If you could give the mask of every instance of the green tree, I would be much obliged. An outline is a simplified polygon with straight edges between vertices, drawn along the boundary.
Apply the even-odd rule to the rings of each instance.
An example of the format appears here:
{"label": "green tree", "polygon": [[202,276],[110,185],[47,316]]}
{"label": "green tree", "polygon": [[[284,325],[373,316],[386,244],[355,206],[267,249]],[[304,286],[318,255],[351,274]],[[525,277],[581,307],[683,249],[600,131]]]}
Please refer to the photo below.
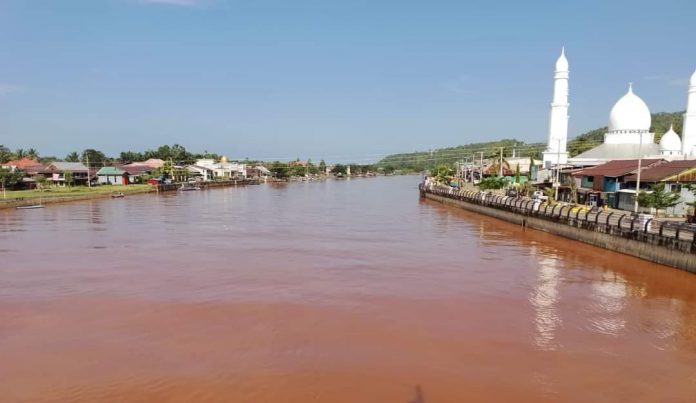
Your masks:
{"label": "green tree", "polygon": [[659,216],[659,210],[675,206],[680,202],[680,194],[665,191],[665,183],[661,182],[651,186],[651,192],[638,191],[638,206],[656,209],[656,216]]}
{"label": "green tree", "polygon": [[509,183],[507,179],[503,177],[496,176],[492,177],[487,177],[480,181],[479,186],[479,190],[483,191],[495,189],[501,189],[505,187]]}
{"label": "green tree", "polygon": [[[516,164],[515,173],[515,183],[519,184],[520,182],[520,163]],[[531,167],[530,168],[531,170]]]}
{"label": "green tree", "polygon": [[89,160],[90,165],[94,164],[99,165],[103,164],[107,161],[107,157],[103,152],[93,149],[85,149],[81,156],[81,161],[85,161]]}
{"label": "green tree", "polygon": [[13,188],[16,184],[20,182],[24,176],[24,173],[21,171],[8,168],[0,168],[0,183],[4,194],[5,188]]}
{"label": "green tree", "polygon": [[66,156],[65,161],[68,162],[78,162],[80,161],[80,157],[78,153],[75,151],[73,151]]}
{"label": "green tree", "polygon": [[556,192],[555,188],[551,187],[547,188],[545,188],[543,192],[544,194],[547,198],[547,203],[550,205],[554,205],[558,202],[555,198],[555,192]]}
{"label": "green tree", "polygon": [[448,185],[454,177],[454,170],[450,166],[444,165],[440,165],[433,171],[432,176],[434,177],[435,181],[439,183]]}
{"label": "green tree", "polygon": [[9,161],[13,158],[13,155],[10,149],[3,145],[0,145],[0,163],[5,163]]}
{"label": "green tree", "polygon": [[286,179],[288,176],[288,165],[284,163],[278,162],[280,161],[275,161],[271,166],[269,170],[270,170],[274,177],[278,179]]}
{"label": "green tree", "polygon": [[127,152],[122,152],[119,154],[119,158],[118,158],[120,162],[125,164],[132,163],[136,161],[140,161],[145,160],[145,159],[143,154],[138,152],[126,151]]}
{"label": "green tree", "polygon": [[64,179],[65,183],[68,187],[72,186],[72,185],[74,181],[74,175],[72,171],[65,171],[64,174]]}
{"label": "green tree", "polygon": [[529,181],[528,181],[520,185],[519,192],[520,196],[526,196],[528,197],[532,195],[535,189],[531,182]]}
{"label": "green tree", "polygon": [[331,171],[332,174],[337,175],[339,174],[344,175],[347,173],[347,168],[345,165],[341,164],[336,164]]}
{"label": "green tree", "polygon": [[27,154],[25,150],[20,148],[14,152],[14,159],[20,160],[26,157]]}
{"label": "green tree", "polygon": [[321,174],[327,173],[326,172],[326,164],[324,160],[322,159],[319,164],[318,168]]}
{"label": "green tree", "polygon": [[39,158],[39,154],[37,150],[33,148],[29,148],[26,153],[26,157],[33,160],[38,160]]}
{"label": "green tree", "polygon": [[291,165],[287,170],[287,175],[289,176],[300,177],[304,177],[307,172],[307,168],[304,167],[300,165]]}
{"label": "green tree", "polygon": [[43,175],[37,175],[35,178],[37,185],[38,189],[42,191],[47,187],[48,183],[48,179]]}

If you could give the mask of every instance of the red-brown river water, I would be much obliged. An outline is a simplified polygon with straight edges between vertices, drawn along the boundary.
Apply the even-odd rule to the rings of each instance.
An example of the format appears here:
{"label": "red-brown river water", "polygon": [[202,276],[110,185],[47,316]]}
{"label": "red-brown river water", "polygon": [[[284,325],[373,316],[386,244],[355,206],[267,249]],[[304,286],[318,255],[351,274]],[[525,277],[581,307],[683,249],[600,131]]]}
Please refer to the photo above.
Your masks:
{"label": "red-brown river water", "polygon": [[231,188],[178,194],[147,195],[52,206],[40,210],[0,211],[0,402],[351,402],[440,403],[474,401],[556,402],[696,402],[696,276],[615,253],[419,199],[416,176]]}

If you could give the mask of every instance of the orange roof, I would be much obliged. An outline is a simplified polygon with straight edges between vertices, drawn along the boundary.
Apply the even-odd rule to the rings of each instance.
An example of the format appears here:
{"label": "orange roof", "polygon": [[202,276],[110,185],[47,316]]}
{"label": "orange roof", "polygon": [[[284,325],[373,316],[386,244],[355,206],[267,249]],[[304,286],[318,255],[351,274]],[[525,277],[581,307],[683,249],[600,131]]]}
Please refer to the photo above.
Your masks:
{"label": "orange roof", "polygon": [[44,166],[40,162],[28,158],[24,158],[20,160],[7,161],[9,162],[2,164],[3,167],[15,167],[16,169],[25,170],[28,168],[35,168]]}

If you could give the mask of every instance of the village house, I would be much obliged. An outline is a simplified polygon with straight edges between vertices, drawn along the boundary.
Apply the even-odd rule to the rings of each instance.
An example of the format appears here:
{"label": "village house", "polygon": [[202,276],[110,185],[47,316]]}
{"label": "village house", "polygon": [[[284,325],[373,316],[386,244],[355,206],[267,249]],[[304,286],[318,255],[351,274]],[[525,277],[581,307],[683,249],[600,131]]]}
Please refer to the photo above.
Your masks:
{"label": "village house", "polygon": [[97,179],[97,183],[103,185],[126,185],[138,183],[144,183],[154,170],[147,165],[133,164],[128,164],[126,165],[118,165],[103,167],[96,173]]}
{"label": "village house", "polygon": [[189,177],[194,179],[197,181],[212,181],[215,175],[213,170],[209,168],[201,166],[195,165],[189,165],[185,167],[189,173]]}
{"label": "village house", "polygon": [[[639,160],[616,160],[607,162],[603,164],[579,170],[573,173],[574,178],[580,178],[580,186],[578,190],[578,198],[581,203],[587,203],[598,206],[606,205],[613,208],[619,208],[618,193],[622,190],[630,190],[624,179],[638,171]],[[644,159],[640,161],[641,171],[664,161],[660,159]],[[621,205],[626,206],[630,203],[632,207],[634,203],[627,200],[629,199],[633,200],[635,193],[635,189],[633,189],[631,196],[621,196],[623,200]],[[621,192],[625,195],[631,194],[630,192]]]}
{"label": "village house", "polygon": [[223,156],[220,162],[216,162],[212,159],[198,159],[194,165],[196,166],[208,169],[213,172],[213,177],[210,179],[242,179],[246,178],[246,165],[235,162],[230,162],[227,158]]}
{"label": "village house", "polygon": [[0,167],[12,170],[12,171],[19,170],[26,172],[28,174],[33,173],[37,173],[42,172],[45,168],[45,166],[39,162],[35,160],[27,158],[22,159],[9,161],[0,165]]}
{"label": "village house", "polygon": [[[680,195],[680,202],[676,206],[667,208],[664,210],[667,214],[672,215],[683,216],[690,212],[692,208],[689,204],[694,202],[696,198],[688,186],[696,184],[696,160],[674,160],[651,166],[641,171],[641,189],[646,189],[653,185],[660,183],[666,184],[664,190],[668,192],[672,192]],[[633,208],[633,198],[620,194],[619,199],[619,208],[621,208],[629,210]],[[634,189],[638,178],[635,173],[624,178],[624,181],[630,185]],[[623,190],[619,192],[634,194],[634,190],[627,192]]]}
{"label": "village house", "polygon": [[255,166],[246,168],[246,177],[250,179],[262,179],[269,178],[273,175],[268,169],[260,165]]}
{"label": "village house", "polygon": [[79,162],[53,162],[48,165],[45,171],[47,179],[56,185],[63,186],[67,185],[66,180],[66,173],[70,172],[72,175],[72,181],[71,185],[87,185],[92,175],[90,175],[90,170],[83,164]]}
{"label": "village house", "polygon": [[124,170],[120,168],[113,166],[108,166],[100,169],[97,173],[97,183],[101,185],[129,185],[129,174]]}

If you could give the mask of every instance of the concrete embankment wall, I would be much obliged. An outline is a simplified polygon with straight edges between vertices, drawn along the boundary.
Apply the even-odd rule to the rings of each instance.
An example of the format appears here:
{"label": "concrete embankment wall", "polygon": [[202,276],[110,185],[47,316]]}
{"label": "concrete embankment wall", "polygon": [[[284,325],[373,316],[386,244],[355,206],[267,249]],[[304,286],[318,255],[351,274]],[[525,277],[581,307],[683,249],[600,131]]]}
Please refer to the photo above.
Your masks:
{"label": "concrete embankment wall", "polygon": [[461,200],[454,199],[430,193],[423,192],[424,197],[448,205],[454,206],[538,230],[565,237],[599,247],[622,253],[657,263],[687,271],[696,274],[696,255],[662,246],[623,237],[613,234],[571,226],[564,222],[557,222],[538,217],[527,215]]}

